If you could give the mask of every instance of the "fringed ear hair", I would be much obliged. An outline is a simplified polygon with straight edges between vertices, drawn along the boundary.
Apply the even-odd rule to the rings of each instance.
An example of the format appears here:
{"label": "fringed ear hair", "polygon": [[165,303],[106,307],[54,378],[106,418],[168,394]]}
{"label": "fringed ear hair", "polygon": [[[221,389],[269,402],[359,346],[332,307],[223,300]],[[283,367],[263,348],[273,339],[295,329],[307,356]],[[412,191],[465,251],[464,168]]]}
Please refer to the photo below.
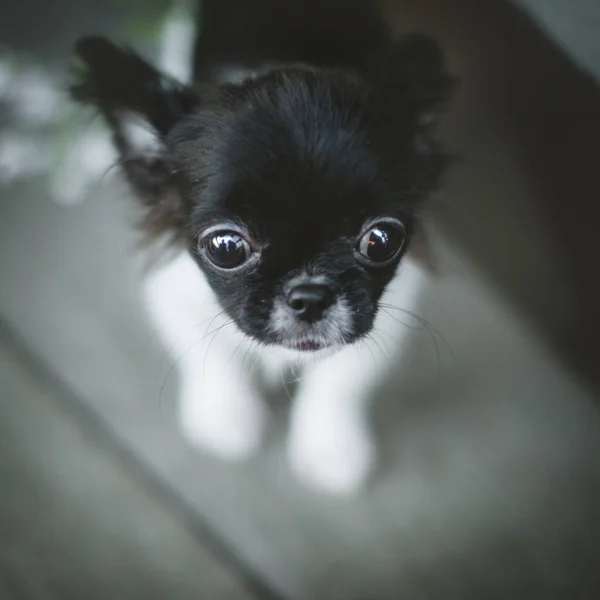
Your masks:
{"label": "fringed ear hair", "polygon": [[421,194],[435,189],[449,158],[430,135],[430,131],[451,98],[455,88],[455,81],[447,72],[440,47],[432,38],[421,34],[413,34],[391,43],[379,67],[371,78],[372,86],[365,113],[365,119],[372,134],[372,142],[381,146],[383,154],[396,164],[403,164],[406,172],[402,177],[408,181],[404,183]]}
{"label": "fringed ear hair", "polygon": [[75,52],[84,64],[84,71],[78,82],[73,85],[71,89],[74,98],[82,102],[94,104],[103,111],[129,111],[145,118],[158,134],[165,135],[179,119],[192,111],[198,100],[196,91],[161,73],[131,50],[118,47],[103,37],[85,37],[76,44]]}
{"label": "fringed ear hair", "polygon": [[82,64],[82,68],[71,88],[71,94],[77,101],[95,106],[105,118],[113,133],[123,168],[132,187],[146,209],[145,225],[149,234],[156,235],[169,232],[181,222],[185,208],[173,182],[172,171],[164,143],[165,137],[178,122],[193,111],[199,102],[199,95],[197,91],[161,73],[131,50],[119,47],[101,37],[86,37],[77,43],[75,51]]}
{"label": "fringed ear hair", "polygon": [[437,117],[443,110],[453,95],[456,83],[446,70],[442,52],[438,44],[431,38],[422,34],[413,34],[393,42],[375,78],[371,101],[371,109],[374,115],[378,115],[384,120],[393,115],[397,118],[400,114],[405,122],[411,122],[415,125],[426,127],[435,122]]}

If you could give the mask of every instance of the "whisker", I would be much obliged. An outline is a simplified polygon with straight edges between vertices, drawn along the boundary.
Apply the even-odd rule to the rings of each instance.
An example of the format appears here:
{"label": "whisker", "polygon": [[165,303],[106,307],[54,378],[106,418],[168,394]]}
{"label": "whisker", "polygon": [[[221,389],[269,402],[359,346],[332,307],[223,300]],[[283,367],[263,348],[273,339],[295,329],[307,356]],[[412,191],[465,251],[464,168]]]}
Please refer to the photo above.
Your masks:
{"label": "whisker", "polygon": [[164,390],[172,372],[176,369],[186,355],[190,352],[201,343],[210,335],[214,334],[218,334],[221,330],[227,326],[232,324],[235,320],[230,319],[213,330],[204,335],[198,340],[190,347],[182,353],[182,354],[173,364],[170,368],[165,377],[159,391],[159,406],[162,401]]}
{"label": "whisker", "polygon": [[[257,353],[255,353],[255,358],[254,363],[250,366],[249,373],[250,374],[251,374],[260,362],[260,355],[257,351]],[[258,343],[255,344],[258,345]]]}
{"label": "whisker", "polygon": [[376,338],[374,334],[378,333],[381,334],[381,330],[374,328],[371,335],[368,336],[367,341],[372,341],[375,345],[389,366],[390,364],[389,356],[384,352],[384,350],[379,342]]}
{"label": "whisker", "polygon": [[[243,376],[245,366],[247,361],[251,360],[253,347],[256,345],[256,339],[250,339],[240,365],[240,372]],[[251,374],[252,368],[251,363],[247,363],[249,364],[248,370],[248,374]]]}
{"label": "whisker", "polygon": [[205,331],[205,335],[209,327],[211,326],[215,319],[224,314],[227,309],[228,308],[224,308],[214,315],[196,323],[184,334],[178,335],[178,340],[173,343],[166,351],[159,365],[158,370],[159,374],[163,368],[166,362],[180,342],[192,332],[208,321],[210,321]]}
{"label": "whisker", "polygon": [[[389,304],[383,303],[380,306],[387,309],[400,311],[406,314],[416,320],[431,331],[434,334],[440,338],[451,355],[454,360],[456,356],[452,348],[444,335],[427,320],[413,311]],[[388,312],[387,314],[392,318],[395,318]],[[421,328],[416,328],[414,329],[418,330]]]}
{"label": "whisker", "polygon": [[[362,347],[364,347],[368,350],[370,355],[373,362],[373,366],[376,370],[377,366],[377,360],[374,354],[373,350],[368,342],[372,340],[374,338],[369,337],[363,341]],[[356,351],[359,351],[358,347]]]}
{"label": "whisker", "polygon": [[237,353],[238,352],[245,341],[243,338],[236,346],[232,353],[231,354],[226,364],[227,365],[232,361]]}
{"label": "whisker", "polygon": [[[436,356],[436,361],[437,379],[439,383],[441,376],[441,355],[437,337],[440,337],[454,358],[454,354],[445,338],[432,326],[429,323],[426,319],[407,309],[403,309],[392,305],[382,305],[380,306],[385,313],[400,324],[405,325],[403,322],[398,320],[388,309],[400,311],[410,316],[423,325],[433,343]],[[415,328],[418,330],[422,330],[422,328]]]}
{"label": "whisker", "polygon": [[[290,381],[287,383],[293,384],[297,384],[301,382],[303,378],[303,374],[300,374],[296,373],[295,365],[293,363],[290,367],[291,372],[294,378]],[[282,378],[283,376],[283,371],[282,373]]]}
{"label": "whisker", "polygon": [[[423,327],[414,326],[407,323],[390,314],[386,309],[393,309],[400,310],[411,316],[413,316],[408,313],[411,311],[404,311],[404,310],[389,304],[380,303],[379,306],[384,312],[398,323],[409,329],[416,331],[422,331]],[[420,324],[424,326],[423,322]]]}
{"label": "whisker", "polygon": [[282,385],[287,397],[290,402],[292,402],[292,396],[290,391],[288,387],[288,383],[289,383],[293,384],[298,382],[299,380],[296,375],[292,367],[292,372],[294,376],[296,379],[290,382],[287,381],[284,375],[284,370],[280,365],[280,376]]}
{"label": "whisker", "polygon": [[113,171],[121,166],[121,160],[117,159],[109,165],[107,167],[104,171],[100,177],[98,181],[99,185],[104,185],[108,176],[112,174]]}
{"label": "whisker", "polygon": [[[183,333],[177,341],[173,343],[169,349],[165,352],[157,369],[156,374],[157,382],[155,387],[160,387],[159,396],[159,404],[165,386],[172,372],[182,358],[186,355],[187,350],[184,351],[179,360],[170,366],[161,384],[157,383],[161,378],[160,374],[167,361],[184,336]],[[186,336],[206,322],[210,320],[211,322],[205,331],[205,336],[193,344],[189,349],[193,348],[196,344],[201,342],[207,334],[208,329],[211,323],[218,317],[224,313],[226,309],[223,309],[213,317],[209,317],[195,324],[185,335]],[[161,413],[162,415],[162,404],[160,404]]]}
{"label": "whisker", "polygon": [[209,341],[208,345],[204,354],[203,364],[201,374],[202,377],[204,377],[206,372],[206,365],[210,351],[211,347],[219,333],[226,325],[232,323],[234,319],[230,319],[230,320],[218,327]]}

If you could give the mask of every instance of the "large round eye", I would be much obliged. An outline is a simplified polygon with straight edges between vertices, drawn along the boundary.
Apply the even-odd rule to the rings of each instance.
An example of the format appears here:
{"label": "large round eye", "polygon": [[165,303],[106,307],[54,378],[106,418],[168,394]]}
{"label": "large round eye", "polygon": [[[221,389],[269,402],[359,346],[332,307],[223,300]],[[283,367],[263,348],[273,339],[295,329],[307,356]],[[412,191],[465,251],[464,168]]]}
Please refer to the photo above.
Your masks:
{"label": "large round eye", "polygon": [[358,252],[361,258],[373,264],[385,264],[396,258],[403,248],[405,243],[405,232],[403,226],[398,222],[381,222],[371,226],[361,237],[358,246]]}
{"label": "large round eye", "polygon": [[216,266],[223,269],[233,269],[240,266],[247,261],[251,254],[249,243],[237,232],[229,231],[213,232],[201,241],[208,259]]}

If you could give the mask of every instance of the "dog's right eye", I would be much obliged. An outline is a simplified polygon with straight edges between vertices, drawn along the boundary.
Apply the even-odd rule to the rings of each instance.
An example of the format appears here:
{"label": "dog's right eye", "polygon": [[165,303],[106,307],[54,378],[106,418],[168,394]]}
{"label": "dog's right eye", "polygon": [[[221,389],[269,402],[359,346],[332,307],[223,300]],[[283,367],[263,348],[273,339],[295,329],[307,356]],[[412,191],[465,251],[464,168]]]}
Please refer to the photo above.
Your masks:
{"label": "dog's right eye", "polygon": [[238,267],[247,261],[251,254],[250,244],[238,233],[231,231],[214,232],[202,240],[202,244],[206,257],[217,267],[223,269],[233,269]]}
{"label": "dog's right eye", "polygon": [[384,266],[390,264],[393,260],[399,256],[405,245],[406,240],[404,226],[398,221],[389,219],[372,224],[370,228],[362,234],[357,247],[357,258],[362,261],[372,266]]}

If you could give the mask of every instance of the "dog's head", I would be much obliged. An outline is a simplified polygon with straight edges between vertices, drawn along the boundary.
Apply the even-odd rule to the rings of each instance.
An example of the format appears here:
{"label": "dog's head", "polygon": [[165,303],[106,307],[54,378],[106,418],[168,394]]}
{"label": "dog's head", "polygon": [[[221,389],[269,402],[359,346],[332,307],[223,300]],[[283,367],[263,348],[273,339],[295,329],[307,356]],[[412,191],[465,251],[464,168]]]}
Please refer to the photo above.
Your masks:
{"label": "dog's head", "polygon": [[97,37],[80,41],[77,50],[87,69],[73,91],[76,99],[97,105],[113,129],[125,172],[146,211],[148,229],[157,234],[170,234],[189,249],[223,306],[243,332],[262,343],[309,351],[350,343],[368,334],[373,324],[380,297],[393,276],[415,232],[419,210],[425,197],[437,185],[445,158],[429,135],[430,117],[448,96],[451,81],[445,72],[438,46],[426,37],[412,36],[392,45],[375,73],[296,66],[276,69],[238,85],[189,87],[167,78],[134,54]]}

